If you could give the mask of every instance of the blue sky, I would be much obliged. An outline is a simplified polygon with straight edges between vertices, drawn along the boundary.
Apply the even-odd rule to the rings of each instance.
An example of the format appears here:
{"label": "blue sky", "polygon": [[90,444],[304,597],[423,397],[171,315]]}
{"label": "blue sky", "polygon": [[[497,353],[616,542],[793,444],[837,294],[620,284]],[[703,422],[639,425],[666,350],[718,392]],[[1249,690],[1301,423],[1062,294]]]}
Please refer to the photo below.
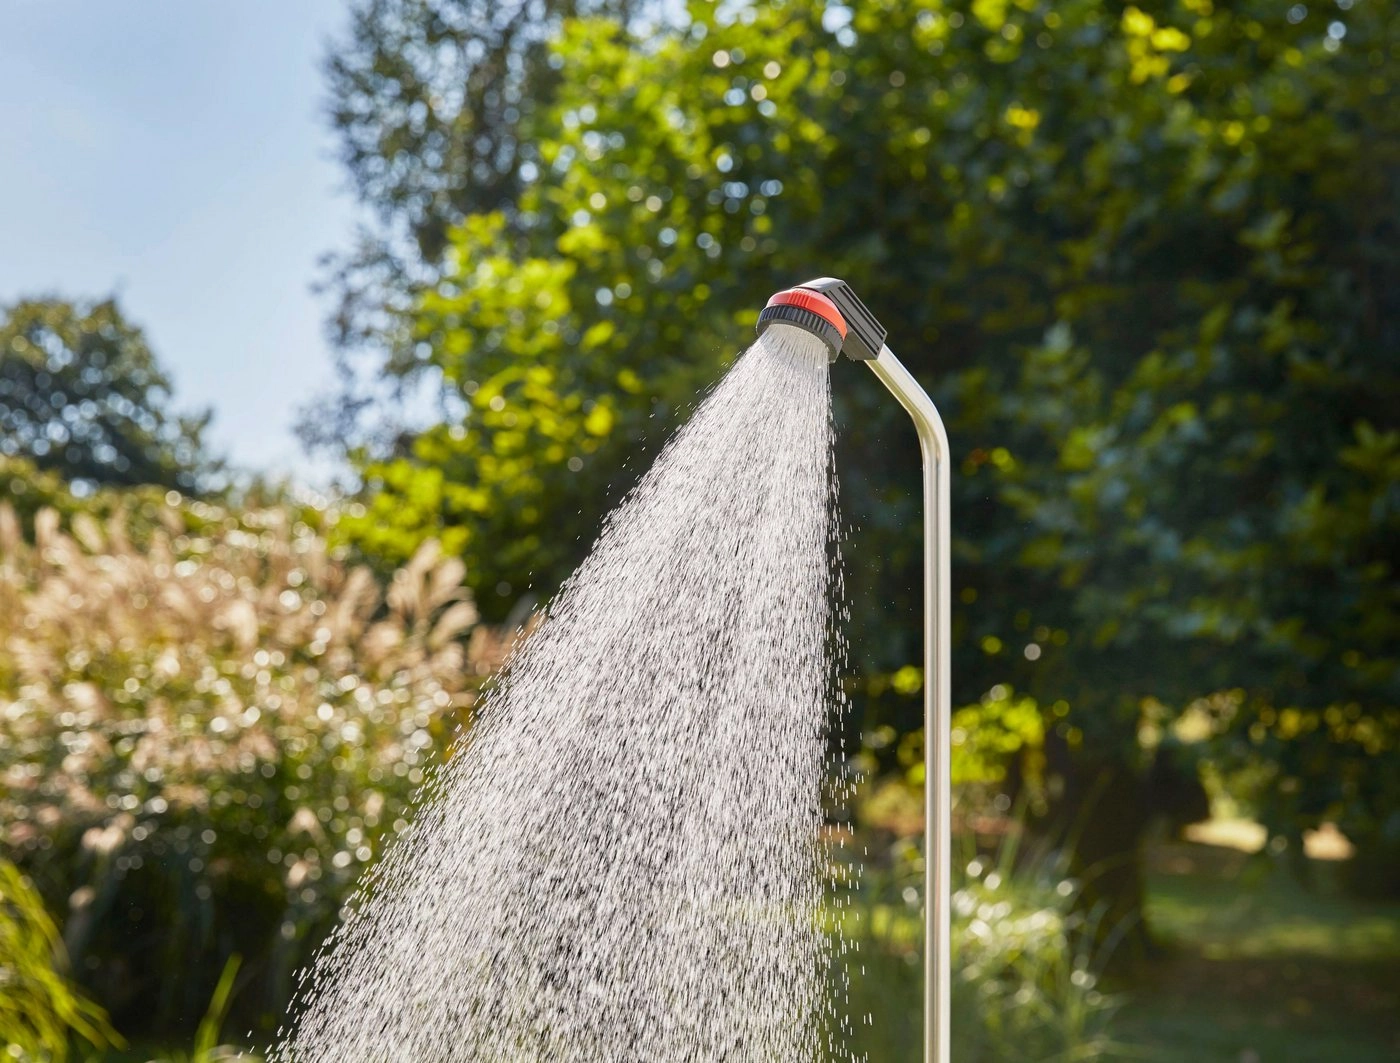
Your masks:
{"label": "blue sky", "polygon": [[177,406],[214,408],[213,444],[240,466],[284,473],[311,472],[290,429],[296,408],[331,381],[330,350],[321,332],[327,302],[310,291],[320,254],[348,245],[356,215],[323,113],[325,92],[320,66],[327,40],[340,34],[346,21],[344,0],[248,0],[217,4],[193,0],[116,3],[94,0],[2,0],[0,9],[0,303],[33,293],[95,298],[115,292],[174,379]]}

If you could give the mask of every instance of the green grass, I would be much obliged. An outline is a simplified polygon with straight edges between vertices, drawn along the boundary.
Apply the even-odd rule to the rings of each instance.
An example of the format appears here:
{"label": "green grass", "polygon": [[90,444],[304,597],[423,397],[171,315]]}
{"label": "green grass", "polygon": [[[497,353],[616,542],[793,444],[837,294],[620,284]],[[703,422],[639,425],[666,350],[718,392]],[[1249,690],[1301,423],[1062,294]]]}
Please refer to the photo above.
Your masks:
{"label": "green grass", "polygon": [[1264,858],[1221,847],[1182,843],[1157,846],[1150,855],[1149,916],[1165,951],[1131,995],[1114,1028],[1118,1036],[1142,1046],[1150,1060],[1236,1063],[1320,1060],[1353,1063],[1400,1060],[1400,902],[1370,903],[1346,898],[1337,887],[1336,866],[1314,862],[1306,887]]}

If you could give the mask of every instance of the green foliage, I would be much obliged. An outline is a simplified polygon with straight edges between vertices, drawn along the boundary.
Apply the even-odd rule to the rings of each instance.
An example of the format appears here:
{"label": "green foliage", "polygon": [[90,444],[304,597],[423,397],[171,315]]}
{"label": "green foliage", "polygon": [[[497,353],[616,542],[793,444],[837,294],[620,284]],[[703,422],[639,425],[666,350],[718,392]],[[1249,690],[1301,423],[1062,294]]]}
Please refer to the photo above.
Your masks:
{"label": "green foliage", "polygon": [[153,1056],[150,1051],[122,1053],[115,1059],[110,1053],[99,1057],[86,1056],[86,1063],[118,1063],[118,1057],[121,1062],[142,1063],[261,1063],[261,1057],[231,1045],[220,1043],[220,1034],[228,1017],[242,960],[238,954],[233,954],[226,962],[215,986],[204,1016],[195,1032],[192,1046],[189,1051],[161,1051]]}
{"label": "green foliage", "polygon": [[[967,473],[1000,495],[1022,534],[984,557],[1044,582],[1029,622],[1073,637],[1030,669],[1030,689],[1068,698],[1076,725],[1094,742],[1132,737],[1147,696],[1181,709],[1212,691],[1237,692],[1230,715],[1216,718],[1229,755],[1266,762],[1278,772],[1269,825],[1291,832],[1333,817],[1365,845],[1379,840],[1377,822],[1398,806],[1392,783],[1400,739],[1395,576],[1389,548],[1400,528],[1397,342],[1394,292],[1400,258],[1380,235],[1400,222],[1394,174],[1400,161],[1400,126],[1378,99],[1376,63],[1396,27],[1394,11],[1368,8],[1292,23],[1284,10],[1260,6],[1221,12],[1196,2],[1125,9],[1119,21],[1128,83],[1144,86],[1124,112],[1124,148],[1087,151],[1073,238],[1059,242],[1053,319],[1011,368],[966,374],[958,397],[970,415],[1002,422],[1009,463],[968,461]],[[1045,130],[1051,144],[1064,141],[1060,125]]]}
{"label": "green foliage", "polygon": [[[559,101],[529,129],[541,152],[541,167],[522,192],[518,222],[498,214],[469,220],[456,232],[446,279],[423,298],[411,325],[428,362],[440,371],[465,415],[419,435],[409,455],[367,465],[367,488],[380,517],[396,512],[394,556],[412,547],[426,521],[459,528],[469,579],[489,616],[509,609],[511,592],[539,580],[550,589],[576,564],[595,533],[600,516],[625,485],[627,465],[639,469],[718,365],[717,351],[733,351],[734,328],[707,303],[712,292],[733,282],[717,255],[695,255],[693,205],[705,196],[713,171],[676,152],[720,139],[670,128],[694,80],[715,81],[707,55],[664,37],[665,72],[629,68],[629,42],[594,23],[572,24],[557,48],[557,65],[570,74],[558,87]],[[596,114],[595,123],[645,121],[645,136],[629,138],[636,151],[625,158],[597,132],[581,140],[580,112]],[[799,49],[804,27],[796,22],[774,35],[773,47]],[[647,294],[666,294],[667,313],[644,315]],[[767,148],[770,173],[783,168],[780,147]],[[612,168],[572,165],[610,153]],[[366,549],[383,549],[383,535],[365,531]],[[608,83],[621,88],[621,96],[599,92]],[[513,235],[528,223],[528,241]],[[359,528],[347,524],[346,531],[359,542]]]}
{"label": "green foliage", "polygon": [[1341,862],[1313,861],[1307,887],[1270,857],[1217,846],[1175,844],[1153,847],[1149,891],[1152,920],[1171,950],[1156,967],[1152,993],[1136,996],[1125,1005],[1115,1026],[1123,1037],[1143,1046],[1143,1057],[1170,1063],[1233,1059],[1252,1053],[1263,1059],[1334,1059],[1371,1063],[1394,1060],[1400,1027],[1400,989],[1392,973],[1400,966],[1400,898],[1393,894],[1383,903],[1363,902],[1337,888]]}
{"label": "green foliage", "polygon": [[111,1028],[103,1010],[78,991],[60,969],[66,959],[60,935],[33,886],[12,863],[0,859],[0,1041],[6,1045],[12,1058],[30,1063],[60,1063],[67,1059],[73,1037],[96,1047],[123,1047],[122,1038]]}
{"label": "green foliage", "polygon": [[366,347],[387,355],[384,367],[397,383],[411,382],[430,369],[403,314],[440,279],[453,225],[496,210],[515,220],[525,176],[542,166],[538,146],[527,132],[536,111],[548,107],[561,76],[549,63],[548,41],[564,19],[589,13],[627,19],[653,6],[636,0],[536,0],[530,3],[489,0],[358,0],[350,5],[348,33],[333,44],[326,62],[331,120],[352,186],[373,222],[360,228],[353,248],[330,257],[326,286],[337,300],[331,325],[343,389],[306,408],[298,430],[308,444],[342,456],[364,445],[392,446],[402,429],[388,400],[398,393],[365,380],[360,357]]}
{"label": "green foliage", "polygon": [[[1041,759],[1047,718],[1054,720],[1061,709],[1053,706],[1047,712],[1031,697],[1016,694],[1004,684],[996,684],[976,703],[954,711],[950,738],[954,784],[960,786],[979,785],[1001,788],[1007,778],[1009,766],[1015,764],[1023,776],[1036,771]],[[922,735],[919,731],[917,770],[912,756],[902,752],[902,759],[908,762],[907,777],[922,784]]]}
{"label": "green foliage", "polygon": [[[1100,970],[1083,915],[1075,910],[1078,887],[1052,855],[1025,859],[1012,839],[991,856],[968,854],[960,862],[951,913],[953,968],[952,1056],[961,1061],[1095,1060],[1114,1057],[1120,1047],[1112,1034],[1120,1001],[1098,988]],[[867,871],[861,896],[843,919],[843,929],[853,949],[846,962],[851,973],[849,1001],[855,1032],[851,1047],[872,1061],[916,1059],[921,1051],[922,967],[922,920],[919,912],[921,865],[913,849],[906,857],[896,854],[890,871]]]}
{"label": "green foliage", "polygon": [[473,0],[359,0],[352,6],[348,36],[334,47],[326,64],[332,103],[331,118],[340,139],[341,157],[361,198],[387,222],[399,226],[413,239],[425,263],[434,263],[445,247],[447,230],[464,217],[513,205],[518,194],[521,164],[537,160],[532,144],[519,133],[533,108],[547,102],[554,76],[544,61],[548,36],[562,18],[591,13],[626,15],[636,5],[620,0],[552,0],[539,4],[502,4]]}
{"label": "green foliage", "polygon": [[222,1060],[231,1063],[257,1063],[256,1058],[237,1049],[220,1043],[220,1033],[227,1015],[241,961],[240,956],[234,955],[227,961],[216,986],[207,1011],[196,1032],[192,1052],[187,1055],[174,1055],[160,1063],[217,1063]]}
{"label": "green foliage", "polygon": [[313,493],[307,493],[291,484],[274,482],[255,476],[193,499],[171,489],[155,485],[99,486],[94,490],[68,482],[55,472],[41,470],[29,459],[0,456],[0,497],[16,512],[24,537],[33,542],[36,514],[45,509],[56,511],[63,526],[71,526],[77,514],[85,514],[101,523],[120,515],[133,544],[144,548],[154,531],[168,529],[170,520],[177,516],[185,533],[206,533],[238,512],[278,509],[320,535],[344,515],[358,513],[358,507],[342,508]]}
{"label": "green foliage", "polygon": [[[1241,690],[1238,711],[1217,729],[1223,755],[1266,762],[1279,772],[1269,822],[1292,829],[1330,816],[1377,843],[1394,830],[1400,668],[1393,544],[1400,521],[1397,327],[1400,131],[1384,71],[1400,14],[1385,4],[1299,9],[1260,0],[1219,7],[1212,0],[887,2],[848,8],[797,0],[777,5],[690,5],[682,22],[639,40],[615,19],[567,22],[550,42],[560,84],[521,127],[539,153],[509,211],[465,219],[442,277],[403,320],[423,361],[440,371],[451,414],[390,459],[364,462],[378,520],[345,527],[352,541],[396,560],[447,526],[489,614],[503,613],[521,586],[552,588],[578,559],[628,475],[743,340],[766,293],[816,272],[845,275],[890,327],[895,347],[948,413],[956,456],[957,702],[970,705],[1002,683],[1046,708],[1046,737],[1070,753],[1140,771],[1138,733],[1149,698],[1177,713],[1205,695]],[[901,411],[864,375],[837,365],[843,505],[863,522],[850,551],[856,664],[866,677],[894,674],[918,656],[917,452]],[[893,696],[870,705],[866,724],[917,729],[917,700]],[[1344,725],[1276,726],[1293,709],[1307,722],[1340,712]]]}
{"label": "green foliage", "polygon": [[33,521],[40,509],[53,509],[67,520],[80,511],[101,511],[103,504],[115,498],[112,493],[99,492],[95,495],[80,496],[74,493],[72,486],[56,472],[40,470],[32,461],[24,458],[0,456],[0,496],[12,507],[28,534],[32,535]]}
{"label": "green foliage", "polygon": [[[1067,712],[1067,706],[1055,706],[1047,712],[1033,699],[1016,693],[1003,684],[994,685],[978,702],[954,709],[950,738],[953,786],[965,790],[970,788],[1002,790],[1012,768],[1022,777],[1038,774],[1042,766],[1047,714],[1052,719]],[[901,734],[892,726],[885,723],[866,730],[861,750],[853,756],[853,766],[863,774],[874,777],[897,771],[903,782],[920,789],[924,783],[925,763],[922,729]],[[899,692],[913,697],[922,690],[921,670],[908,666],[893,676],[896,690],[902,682],[910,685]],[[879,690],[878,677],[865,688]]]}
{"label": "green foliage", "polygon": [[[24,458],[89,492],[98,485],[153,484],[185,491],[195,490],[214,469],[201,440],[210,415],[186,416],[169,412],[171,384],[159,367],[140,330],[127,321],[113,300],[81,305],[55,299],[24,300],[0,309],[0,459]],[[0,498],[10,494],[0,481]]]}
{"label": "green foliage", "polygon": [[103,521],[79,512],[66,532],[53,510],[39,511],[31,544],[10,509],[0,505],[0,844],[21,863],[53,904],[66,904],[65,937],[85,980],[124,1024],[171,1030],[179,1017],[199,1014],[227,955],[245,954],[264,998],[245,1002],[245,1013],[275,1012],[286,1001],[292,972],[334,922],[361,868],[373,858],[386,834],[401,829],[429,747],[441,743],[474,704],[476,685],[499,657],[484,633],[469,654],[459,639],[476,614],[460,590],[461,564],[425,544],[382,592],[365,569],[349,567],[312,529],[280,508],[232,513],[207,503],[164,503],[139,547],[122,513]]}

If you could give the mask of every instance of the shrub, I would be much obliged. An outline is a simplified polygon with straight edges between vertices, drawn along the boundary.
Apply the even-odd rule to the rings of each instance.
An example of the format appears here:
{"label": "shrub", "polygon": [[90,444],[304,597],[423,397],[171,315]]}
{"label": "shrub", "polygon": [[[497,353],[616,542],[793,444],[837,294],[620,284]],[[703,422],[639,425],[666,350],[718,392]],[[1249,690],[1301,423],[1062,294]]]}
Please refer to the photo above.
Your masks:
{"label": "shrub", "polygon": [[[1018,862],[1015,841],[1005,841],[995,857],[970,855],[957,860],[951,912],[952,984],[952,1056],[962,1063],[1001,1063],[1111,1059],[1116,1047],[1109,1030],[1119,1002],[1097,988],[1099,965],[1090,943],[1095,936],[1075,909],[1079,885],[1065,876],[1061,860],[1053,855]],[[848,945],[849,1007],[854,1023],[853,1051],[872,1062],[919,1058],[921,1047],[922,978],[921,855],[914,844],[901,841],[887,868],[868,870],[842,921]]]}
{"label": "shrub", "polygon": [[292,973],[332,924],[360,868],[371,860],[385,832],[400,828],[427,750],[463,719],[499,647],[482,631],[465,650],[460,637],[477,616],[461,590],[461,562],[441,559],[432,543],[417,553],[383,592],[365,569],[348,567],[308,525],[276,507],[234,515],[205,503],[183,504],[174,495],[133,547],[128,518],[119,511],[103,520],[78,511],[65,531],[55,510],[38,510],[29,542],[11,508],[0,507],[0,846],[21,863],[55,907],[67,906],[65,936],[79,974],[123,1025],[147,1031],[187,1033],[203,1012],[227,958],[236,951],[247,958],[235,1016],[276,1013],[290,993]]}
{"label": "shrub", "polygon": [[108,1045],[121,1046],[121,1038],[112,1030],[102,1009],[73,988],[61,968],[65,959],[59,934],[36,891],[12,863],[0,859],[0,1039],[13,1059],[36,1061],[61,1061],[67,1058],[70,1041],[75,1036],[98,1048]]}

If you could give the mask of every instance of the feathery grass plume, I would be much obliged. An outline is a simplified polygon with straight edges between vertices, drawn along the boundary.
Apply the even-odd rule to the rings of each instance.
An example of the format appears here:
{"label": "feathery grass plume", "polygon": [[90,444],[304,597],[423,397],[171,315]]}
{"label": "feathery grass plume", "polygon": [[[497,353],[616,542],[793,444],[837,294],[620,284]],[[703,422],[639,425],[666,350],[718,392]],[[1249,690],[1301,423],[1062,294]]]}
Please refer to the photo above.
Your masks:
{"label": "feathery grass plume", "polygon": [[248,1008],[275,1012],[289,993],[292,971],[333,924],[360,868],[374,859],[384,836],[402,827],[429,749],[470,718],[481,680],[510,648],[509,636],[467,639],[478,617],[462,589],[463,566],[427,542],[383,592],[367,570],[349,565],[311,526],[284,507],[234,511],[172,495],[136,523],[124,512],[61,516],[51,507],[34,512],[31,537],[12,508],[0,502],[0,847],[23,866],[56,911],[67,903],[64,936],[90,987],[117,1017],[135,1015],[159,1029],[177,1016],[201,1014],[228,954],[240,950],[267,997]]}

